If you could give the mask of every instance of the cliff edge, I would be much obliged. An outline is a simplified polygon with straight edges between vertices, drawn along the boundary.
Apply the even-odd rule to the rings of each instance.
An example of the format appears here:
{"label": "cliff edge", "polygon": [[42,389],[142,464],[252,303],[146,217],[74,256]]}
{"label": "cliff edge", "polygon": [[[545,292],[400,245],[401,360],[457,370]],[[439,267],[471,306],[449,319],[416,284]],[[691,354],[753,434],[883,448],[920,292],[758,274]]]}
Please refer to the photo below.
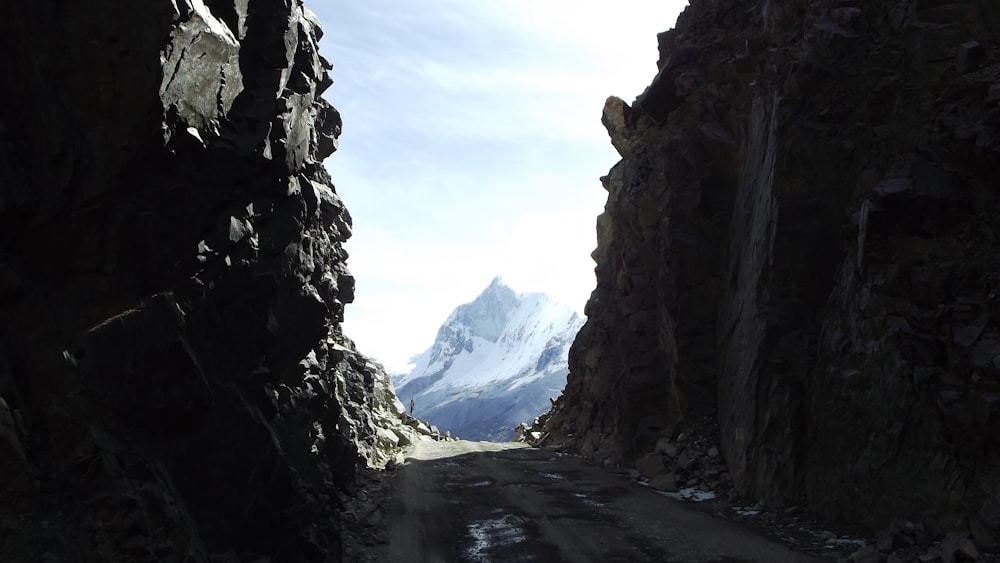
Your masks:
{"label": "cliff edge", "polygon": [[319,22],[299,1],[261,3],[232,0],[67,3],[41,0],[5,5],[0,42],[5,57],[0,94],[0,434],[0,559],[7,561],[324,561],[340,559],[339,507],[358,467],[384,465],[401,438],[390,430],[402,412],[382,368],[358,353],[340,329],[344,305],[353,300],[354,281],[345,265],[344,241],[351,235],[351,219],[321,162],[336,150],[341,117],[320,95],[331,85],[330,64],[318,54]]}
{"label": "cliff edge", "polygon": [[659,36],[658,74],[632,105],[611,97],[602,118],[622,159],[602,180],[609,193],[605,212],[598,218],[597,285],[586,310],[589,319],[572,347],[567,388],[544,423],[550,439],[602,460],[633,460],[654,450],[656,441],[709,413],[718,419],[722,454],[739,493],[770,505],[804,504],[827,518],[879,528],[898,518],[924,523],[934,534],[970,528],[979,546],[995,550],[1000,533],[1000,267],[998,174],[1000,170],[1000,51],[1000,7],[991,1],[853,0],[693,0],[673,29]]}

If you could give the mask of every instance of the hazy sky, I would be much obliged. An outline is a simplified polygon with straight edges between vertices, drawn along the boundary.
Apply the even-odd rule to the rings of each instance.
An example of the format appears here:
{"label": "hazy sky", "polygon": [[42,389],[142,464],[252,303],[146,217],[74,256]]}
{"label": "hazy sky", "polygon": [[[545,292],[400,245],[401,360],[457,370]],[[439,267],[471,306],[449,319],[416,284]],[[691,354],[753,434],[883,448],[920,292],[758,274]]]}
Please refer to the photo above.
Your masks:
{"label": "hazy sky", "polygon": [[607,95],[616,95],[631,102],[655,76],[657,56],[656,33],[672,28],[687,0],[619,0],[614,3],[559,0],[365,0],[306,0],[323,22],[322,52],[334,65],[334,86],[324,95],[342,114],[344,126],[339,149],[326,163],[354,220],[354,236],[347,244],[349,267],[357,279],[356,301],[347,307],[344,329],[362,350],[394,370],[403,370],[408,358],[431,346],[438,328],[454,307],[473,299],[499,274],[517,291],[541,291],[581,311],[595,284],[591,254],[596,245],[595,221],[607,197],[598,180],[618,159],[599,118]]}

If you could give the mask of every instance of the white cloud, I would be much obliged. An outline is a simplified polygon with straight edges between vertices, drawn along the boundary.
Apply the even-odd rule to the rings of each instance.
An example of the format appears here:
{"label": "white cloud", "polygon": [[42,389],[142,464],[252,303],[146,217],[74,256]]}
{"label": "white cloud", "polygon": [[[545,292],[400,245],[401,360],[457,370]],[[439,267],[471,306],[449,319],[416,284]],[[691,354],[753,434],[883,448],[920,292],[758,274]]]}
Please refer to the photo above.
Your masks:
{"label": "white cloud", "polygon": [[595,282],[590,254],[596,244],[594,223],[606,196],[598,180],[617,159],[599,119],[604,100],[610,93],[629,99],[640,93],[656,72],[656,33],[671,27],[685,2],[661,0],[621,0],[612,7],[562,0],[438,0],[428,3],[388,0],[349,3],[316,1],[309,4],[325,23],[324,55],[334,63],[334,86],[325,96],[344,114],[344,132],[338,152],[327,163],[339,191],[355,219],[355,237],[348,242],[349,266],[358,279],[356,303],[347,307],[345,330],[363,350],[395,368],[431,344],[438,327],[454,307],[473,298],[499,273],[518,291],[543,291],[581,310]]}

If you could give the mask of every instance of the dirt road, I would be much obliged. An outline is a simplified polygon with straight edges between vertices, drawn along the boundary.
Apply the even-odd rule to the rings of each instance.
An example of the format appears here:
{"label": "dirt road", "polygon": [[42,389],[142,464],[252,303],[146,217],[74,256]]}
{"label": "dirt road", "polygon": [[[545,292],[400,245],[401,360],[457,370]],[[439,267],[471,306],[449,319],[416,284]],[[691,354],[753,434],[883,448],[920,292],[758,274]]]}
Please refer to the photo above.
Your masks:
{"label": "dirt road", "polygon": [[417,443],[409,453],[407,464],[397,472],[390,487],[392,497],[383,525],[388,532],[388,544],[379,547],[375,560],[390,562],[537,562],[541,563],[628,562],[796,562],[821,561],[813,557],[796,553],[734,523],[710,515],[571,456],[510,444],[458,441]]}

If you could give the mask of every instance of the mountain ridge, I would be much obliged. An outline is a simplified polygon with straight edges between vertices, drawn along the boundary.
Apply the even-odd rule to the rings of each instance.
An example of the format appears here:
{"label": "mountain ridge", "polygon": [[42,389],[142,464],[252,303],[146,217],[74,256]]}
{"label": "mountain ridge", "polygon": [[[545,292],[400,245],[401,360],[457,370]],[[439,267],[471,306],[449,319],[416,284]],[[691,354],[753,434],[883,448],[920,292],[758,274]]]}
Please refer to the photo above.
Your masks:
{"label": "mountain ridge", "polygon": [[414,402],[415,412],[440,428],[470,439],[506,440],[512,438],[514,427],[520,422],[533,419],[550,405],[547,401],[560,393],[568,372],[567,363],[568,349],[583,320],[572,308],[556,302],[544,293],[516,293],[497,276],[475,300],[456,307],[439,329],[434,343],[422,353],[414,356],[410,372],[392,376],[397,394],[404,403]]}

